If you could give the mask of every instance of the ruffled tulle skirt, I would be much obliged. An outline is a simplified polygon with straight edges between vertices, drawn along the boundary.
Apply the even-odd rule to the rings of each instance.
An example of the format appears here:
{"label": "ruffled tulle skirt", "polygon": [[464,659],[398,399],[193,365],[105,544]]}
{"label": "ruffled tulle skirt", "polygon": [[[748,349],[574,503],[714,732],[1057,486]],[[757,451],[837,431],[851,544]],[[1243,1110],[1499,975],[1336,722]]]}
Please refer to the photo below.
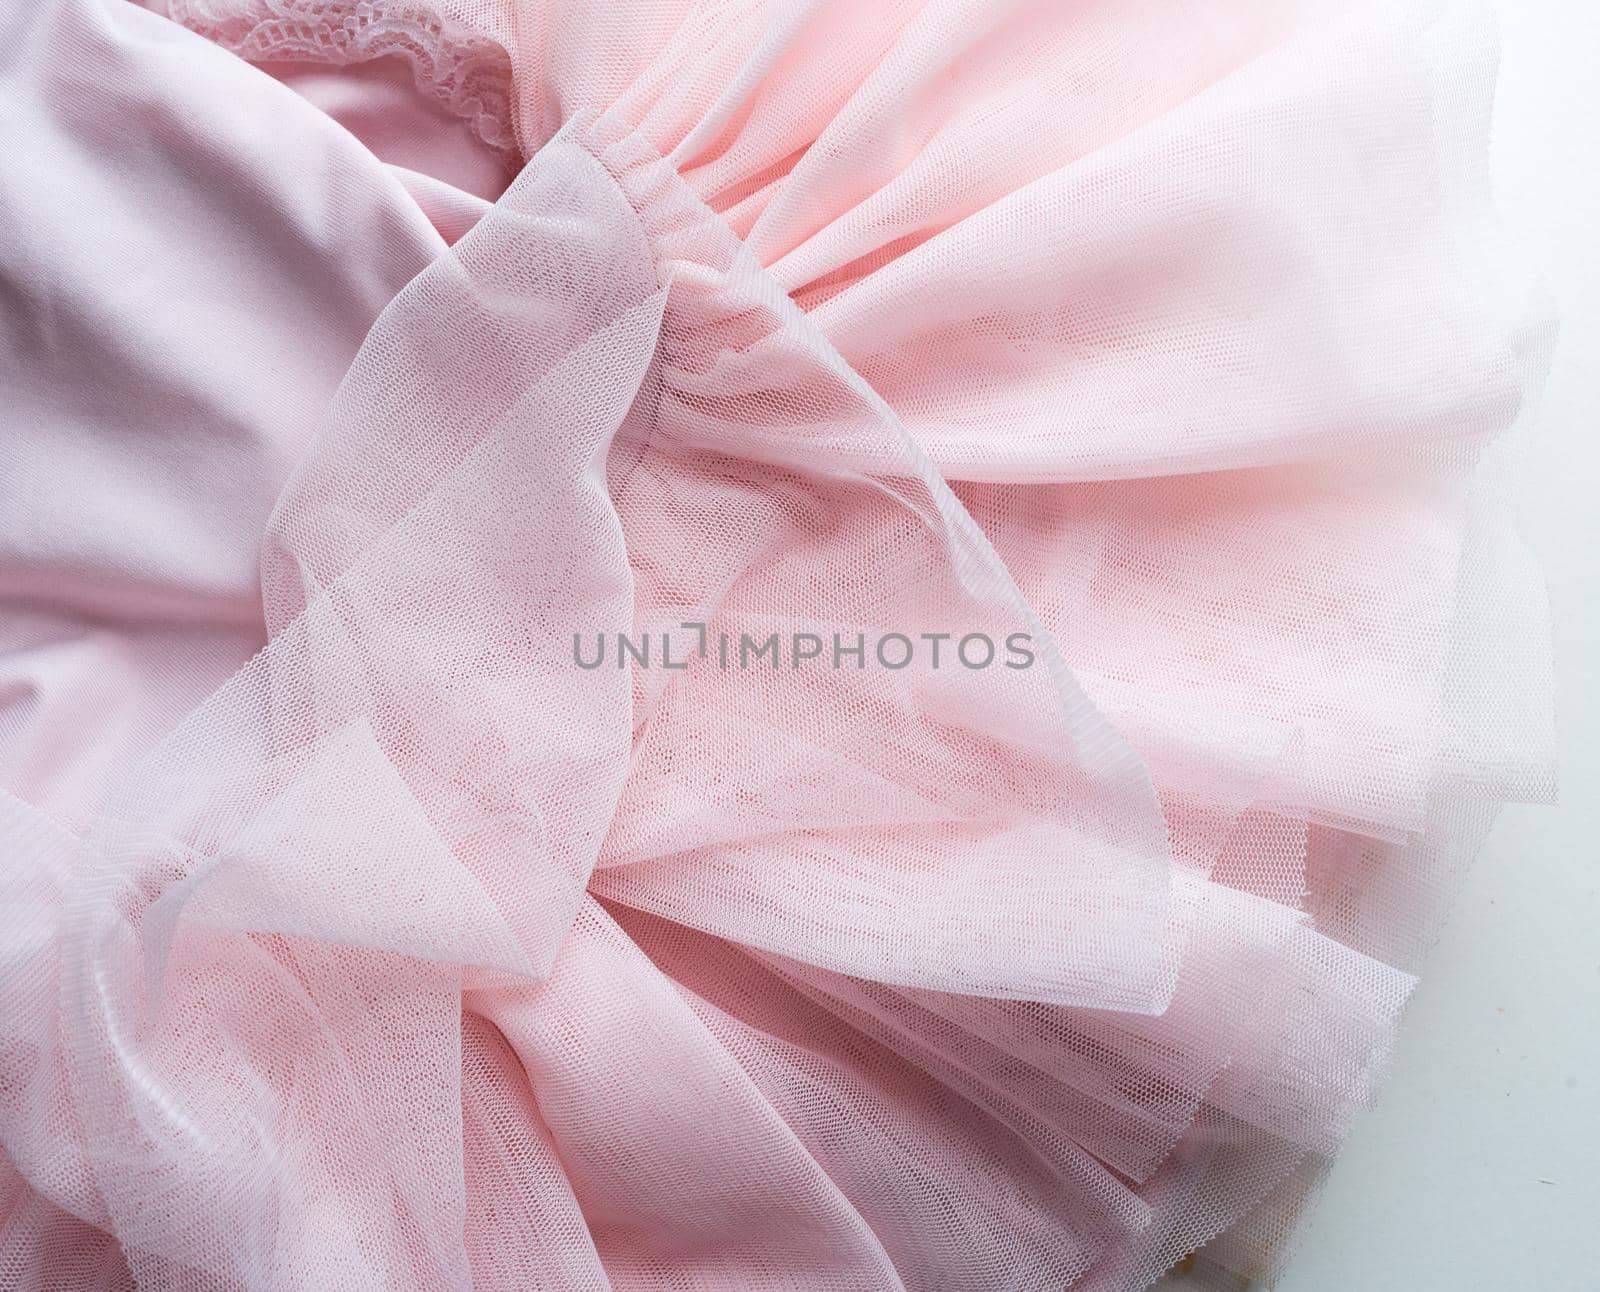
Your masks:
{"label": "ruffled tulle skirt", "polygon": [[1450,883],[1504,801],[1550,793],[1549,662],[1541,584],[1508,524],[1509,430],[1535,390],[1551,329],[1502,264],[1483,175],[1493,42],[1460,5],[1138,0],[694,0],[171,0],[159,14],[116,0],[64,0],[0,18],[0,304],[10,410],[0,461],[0,1284],[33,1288],[1140,1289],[1172,1269],[1199,1287],[1270,1275],[1353,1116],[1370,1098]]}

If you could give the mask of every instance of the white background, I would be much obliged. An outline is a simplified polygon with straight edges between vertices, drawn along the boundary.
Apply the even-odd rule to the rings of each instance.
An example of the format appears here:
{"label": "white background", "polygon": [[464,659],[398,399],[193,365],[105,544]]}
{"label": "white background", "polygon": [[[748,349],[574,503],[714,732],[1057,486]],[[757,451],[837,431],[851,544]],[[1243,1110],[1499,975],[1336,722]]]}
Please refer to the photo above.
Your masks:
{"label": "white background", "polygon": [[1583,1292],[1600,1288],[1600,906],[1600,596],[1600,78],[1600,0],[1501,0],[1504,57],[1495,160],[1501,210],[1523,257],[1557,299],[1564,329],[1524,483],[1522,532],[1544,565],[1554,606],[1562,745],[1559,808],[1508,808],[1427,963],[1379,1106],[1357,1125],[1278,1292]]}

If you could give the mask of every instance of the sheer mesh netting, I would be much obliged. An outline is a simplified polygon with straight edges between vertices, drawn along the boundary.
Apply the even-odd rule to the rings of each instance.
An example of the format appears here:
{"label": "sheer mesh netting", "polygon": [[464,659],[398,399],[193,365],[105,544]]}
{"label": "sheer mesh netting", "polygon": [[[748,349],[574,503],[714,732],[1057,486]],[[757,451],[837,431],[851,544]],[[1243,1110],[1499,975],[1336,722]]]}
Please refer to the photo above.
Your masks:
{"label": "sheer mesh netting", "polygon": [[[124,521],[47,560],[34,502],[77,524],[49,453],[17,453],[15,520],[0,519],[1,1105],[4,1287],[152,1289],[1142,1289],[1168,1276],[1215,1289],[1270,1276],[1353,1117],[1369,1100],[1450,885],[1504,802],[1552,792],[1549,658],[1541,582],[1510,527],[1511,429],[1536,389],[1551,328],[1505,269],[1485,188],[1492,33],[1460,4],[1259,0],[168,0],[157,9],[75,0],[15,19],[6,73],[28,129],[73,134],[149,85],[123,165],[163,164],[141,197],[218,231],[139,261],[144,284],[224,283],[231,306],[184,368],[207,414],[169,424],[202,446],[161,516],[172,532],[229,471],[251,480],[191,566]],[[294,184],[293,228],[328,227],[328,270],[228,232]],[[422,138],[516,159],[508,186],[474,194],[425,167]],[[329,96],[403,93],[381,64],[409,77],[404,165]],[[116,377],[116,365],[64,375],[21,346],[39,400]],[[304,308],[271,334],[251,305],[275,279]]]}

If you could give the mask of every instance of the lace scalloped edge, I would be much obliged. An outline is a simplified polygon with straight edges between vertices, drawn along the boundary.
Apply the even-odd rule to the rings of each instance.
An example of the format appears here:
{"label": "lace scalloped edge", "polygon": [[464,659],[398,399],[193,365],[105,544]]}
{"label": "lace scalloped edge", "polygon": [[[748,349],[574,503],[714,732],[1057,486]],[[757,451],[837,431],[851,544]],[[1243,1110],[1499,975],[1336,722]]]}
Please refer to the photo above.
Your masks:
{"label": "lace scalloped edge", "polygon": [[205,0],[156,0],[150,7],[252,63],[279,61],[348,66],[398,55],[409,64],[417,89],[469,124],[486,145],[510,158],[519,154],[513,120],[512,68],[509,54],[502,45],[449,22],[425,6],[407,1],[377,4],[372,0],[252,0],[238,13],[212,14]]}

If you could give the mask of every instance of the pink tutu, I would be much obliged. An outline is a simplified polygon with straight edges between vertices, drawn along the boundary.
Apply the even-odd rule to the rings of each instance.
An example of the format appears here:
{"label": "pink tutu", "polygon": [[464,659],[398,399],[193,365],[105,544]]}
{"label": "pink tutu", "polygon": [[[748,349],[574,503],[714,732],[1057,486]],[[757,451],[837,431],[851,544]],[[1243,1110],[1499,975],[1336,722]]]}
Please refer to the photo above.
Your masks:
{"label": "pink tutu", "polygon": [[0,16],[0,378],[8,395],[0,480],[0,1287],[198,1292],[269,1289],[1129,1290],[1174,1276],[1208,1289],[1271,1276],[1353,1117],[1372,1097],[1430,930],[1500,802],[1552,793],[1549,655],[1541,581],[1509,525],[1507,432],[1537,390],[1552,326],[1506,265],[1485,189],[1493,32],[1449,0],[165,0],[46,0]]}

